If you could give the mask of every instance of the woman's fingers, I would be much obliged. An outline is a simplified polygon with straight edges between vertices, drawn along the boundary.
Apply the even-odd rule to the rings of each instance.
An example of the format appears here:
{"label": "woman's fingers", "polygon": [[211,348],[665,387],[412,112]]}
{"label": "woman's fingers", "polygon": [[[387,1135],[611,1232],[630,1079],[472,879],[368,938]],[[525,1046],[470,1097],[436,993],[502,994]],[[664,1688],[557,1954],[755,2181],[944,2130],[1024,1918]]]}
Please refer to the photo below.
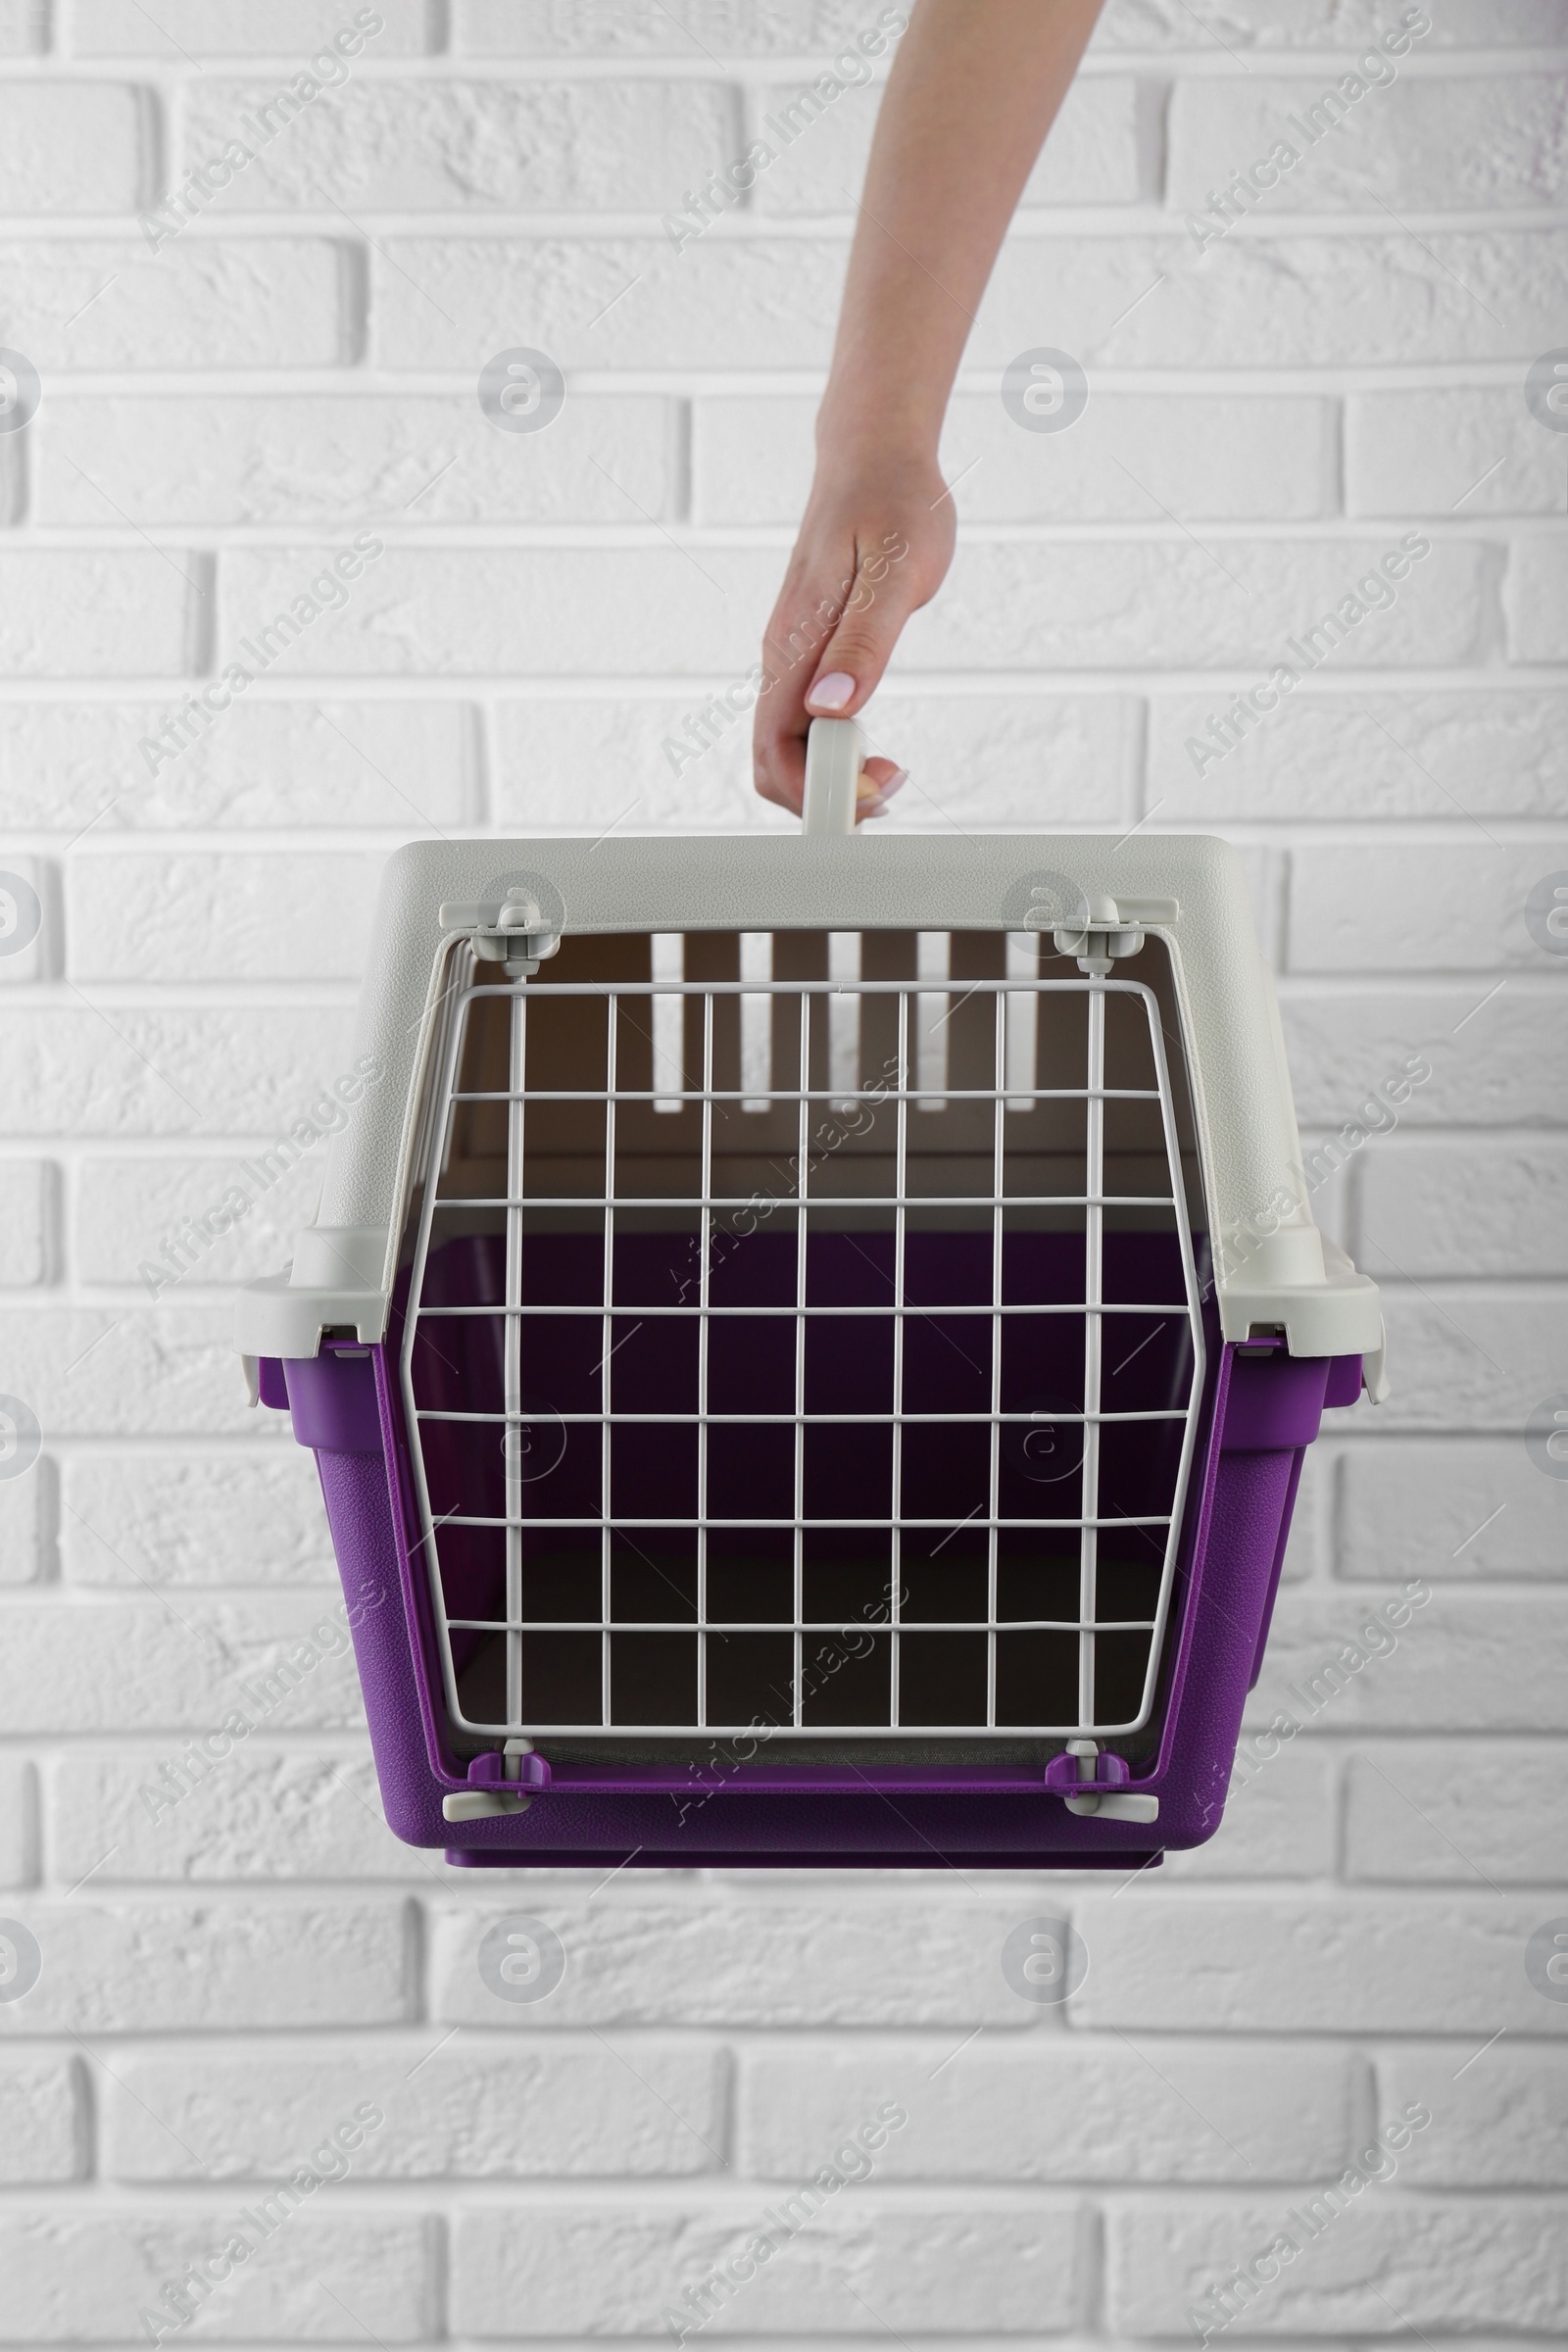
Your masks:
{"label": "woman's fingers", "polygon": [[[883,674],[907,617],[933,595],[951,561],[954,525],[952,501],[942,498],[940,473],[933,493],[928,480],[900,479],[895,496],[856,490],[841,500],[815,495],[763,641],[765,674],[754,730],[755,782],[760,795],[799,815],[803,805],[808,728],[813,716],[854,716],[863,710]],[[904,775],[891,760],[866,763],[878,789],[861,797],[859,815],[882,814]]]}

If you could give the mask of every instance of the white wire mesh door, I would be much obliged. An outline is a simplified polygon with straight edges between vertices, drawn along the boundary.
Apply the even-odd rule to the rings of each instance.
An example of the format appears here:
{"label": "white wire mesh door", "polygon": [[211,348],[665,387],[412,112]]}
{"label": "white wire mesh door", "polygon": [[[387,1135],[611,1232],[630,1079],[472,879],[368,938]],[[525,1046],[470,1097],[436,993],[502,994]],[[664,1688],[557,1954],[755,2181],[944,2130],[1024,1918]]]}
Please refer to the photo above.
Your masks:
{"label": "white wire mesh door", "polygon": [[573,942],[535,980],[453,988],[423,1133],[402,1353],[404,1401],[448,1708],[455,1733],[477,1740],[703,1740],[766,1730],[797,1741],[1115,1737],[1147,1725],[1154,1697],[1201,1396],[1202,1323],[1176,1103],[1155,993],[1136,980],[1079,976],[1029,934],[648,935]]}

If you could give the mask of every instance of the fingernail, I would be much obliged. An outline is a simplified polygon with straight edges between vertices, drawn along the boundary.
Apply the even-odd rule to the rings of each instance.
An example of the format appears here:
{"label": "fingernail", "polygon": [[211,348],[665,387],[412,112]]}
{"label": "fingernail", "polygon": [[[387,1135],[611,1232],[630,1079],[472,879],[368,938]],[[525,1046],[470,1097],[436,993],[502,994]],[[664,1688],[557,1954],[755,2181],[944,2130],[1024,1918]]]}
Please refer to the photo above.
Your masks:
{"label": "fingernail", "polygon": [[901,767],[882,785],[880,797],[883,803],[887,802],[903,787],[908,776],[908,771]]}
{"label": "fingernail", "polygon": [[818,679],[806,698],[809,706],[827,712],[840,710],[850,702],[856,692],[856,681],[849,673],[833,672]]}

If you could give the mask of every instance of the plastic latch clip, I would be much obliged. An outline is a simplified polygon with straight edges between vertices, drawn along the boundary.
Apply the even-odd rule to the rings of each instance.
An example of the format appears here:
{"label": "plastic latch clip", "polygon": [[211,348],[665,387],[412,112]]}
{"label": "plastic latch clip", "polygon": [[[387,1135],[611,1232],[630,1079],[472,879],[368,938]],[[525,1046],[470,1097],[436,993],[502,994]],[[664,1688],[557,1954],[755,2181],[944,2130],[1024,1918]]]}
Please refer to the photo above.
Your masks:
{"label": "plastic latch clip", "polygon": [[503,1817],[526,1812],[533,1800],[522,1788],[548,1788],[552,1776],[548,1760],[534,1750],[532,1742],[525,1739],[509,1740],[501,1751],[488,1750],[470,1761],[467,1789],[449,1792],[443,1799],[443,1817],[450,1822]]}
{"label": "plastic latch clip", "polygon": [[1149,1823],[1158,1819],[1159,1796],[1127,1789],[1131,1775],[1126,1760],[1112,1751],[1102,1751],[1093,1740],[1069,1740],[1064,1752],[1051,1760],[1046,1773],[1046,1788],[1063,1796],[1067,1809],[1077,1815],[1094,1815],[1107,1819]]}

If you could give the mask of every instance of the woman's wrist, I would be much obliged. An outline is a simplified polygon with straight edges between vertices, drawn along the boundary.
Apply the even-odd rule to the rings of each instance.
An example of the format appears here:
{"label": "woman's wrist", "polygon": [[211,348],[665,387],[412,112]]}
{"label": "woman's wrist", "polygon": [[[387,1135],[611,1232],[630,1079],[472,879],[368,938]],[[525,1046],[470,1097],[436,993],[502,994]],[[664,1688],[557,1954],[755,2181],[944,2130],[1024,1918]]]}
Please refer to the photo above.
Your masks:
{"label": "woman's wrist", "polygon": [[815,437],[817,473],[832,472],[861,475],[906,466],[911,471],[936,466],[947,397],[937,401],[910,400],[906,386],[890,385],[858,388],[836,398],[830,385],[819,410]]}

